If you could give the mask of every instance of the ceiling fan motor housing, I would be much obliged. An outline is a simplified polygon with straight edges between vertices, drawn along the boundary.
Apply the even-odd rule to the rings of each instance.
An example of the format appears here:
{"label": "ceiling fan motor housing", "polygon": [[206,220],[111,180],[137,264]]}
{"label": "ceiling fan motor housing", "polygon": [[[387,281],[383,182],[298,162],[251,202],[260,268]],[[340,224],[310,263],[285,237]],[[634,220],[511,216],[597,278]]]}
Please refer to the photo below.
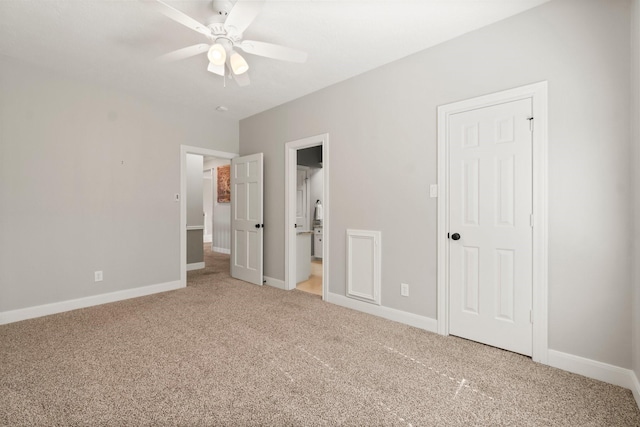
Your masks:
{"label": "ceiling fan motor housing", "polygon": [[224,0],[212,0],[212,5],[213,9],[218,16],[226,17],[233,7],[236,1]]}

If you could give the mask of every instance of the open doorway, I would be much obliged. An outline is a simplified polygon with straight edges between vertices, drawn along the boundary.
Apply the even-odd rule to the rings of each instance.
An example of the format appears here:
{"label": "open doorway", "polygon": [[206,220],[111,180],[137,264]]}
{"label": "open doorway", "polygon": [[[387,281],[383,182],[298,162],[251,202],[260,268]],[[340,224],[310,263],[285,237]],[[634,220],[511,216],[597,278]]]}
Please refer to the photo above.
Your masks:
{"label": "open doorway", "polygon": [[224,254],[230,254],[231,246],[230,228],[231,218],[230,189],[229,183],[230,163],[230,159],[221,158],[212,156],[204,156],[203,169],[203,195],[204,229],[203,242],[208,245],[211,251]]}
{"label": "open doorway", "polygon": [[322,267],[323,214],[324,186],[323,178],[324,174],[322,158],[322,145],[298,149],[296,155],[297,162],[296,179],[296,289],[317,295],[322,296]]}
{"label": "open doorway", "polygon": [[325,300],[328,292],[328,238],[328,135],[324,134],[287,143],[285,153],[285,186],[286,190],[285,205],[286,224],[285,235],[285,289],[295,289],[319,295]]}
{"label": "open doorway", "polygon": [[[206,234],[204,201],[204,181],[203,177],[206,172],[205,159],[215,158],[223,162],[236,157],[238,154],[182,145],[180,154],[181,158],[180,193],[176,195],[176,200],[180,200],[180,280],[182,287],[187,285],[187,270],[199,270],[205,268],[204,234]],[[212,239],[216,237],[214,232]],[[206,250],[212,250],[208,246]]]}

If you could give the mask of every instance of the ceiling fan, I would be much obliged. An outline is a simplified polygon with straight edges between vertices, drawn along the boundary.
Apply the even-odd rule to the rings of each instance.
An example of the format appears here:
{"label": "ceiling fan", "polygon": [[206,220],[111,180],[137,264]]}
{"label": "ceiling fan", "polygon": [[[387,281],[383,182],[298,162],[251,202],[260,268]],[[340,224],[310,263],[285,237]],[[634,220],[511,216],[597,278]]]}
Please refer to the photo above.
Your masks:
{"label": "ceiling fan", "polygon": [[229,0],[213,0],[213,6],[222,22],[215,22],[205,25],[160,0],[156,0],[160,12],[171,19],[203,35],[208,39],[210,43],[201,43],[176,50],[157,58],[162,61],[174,61],[183,59],[207,52],[209,62],[208,71],[221,76],[232,76],[239,86],[247,86],[250,82],[247,72],[250,67],[243,56],[238,53],[238,49],[249,54],[286,61],[302,63],[307,60],[307,53],[283,46],[270,43],[243,39],[243,33],[258,15],[264,4],[264,0],[256,0],[248,1],[236,0],[235,5]]}

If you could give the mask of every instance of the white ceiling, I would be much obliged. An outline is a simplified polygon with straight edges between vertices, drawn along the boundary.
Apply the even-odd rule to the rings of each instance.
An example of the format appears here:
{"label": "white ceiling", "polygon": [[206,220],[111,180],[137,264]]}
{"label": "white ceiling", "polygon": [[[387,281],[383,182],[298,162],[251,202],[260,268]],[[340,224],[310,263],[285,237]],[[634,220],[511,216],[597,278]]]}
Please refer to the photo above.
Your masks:
{"label": "white ceiling", "polygon": [[[207,55],[201,55],[174,63],[159,63],[155,58],[172,50],[207,41],[205,37],[158,13],[152,2],[123,0],[0,0],[0,54],[19,59],[78,78],[167,102],[175,102],[207,109],[213,114],[235,119],[247,117],[476,29],[542,4],[549,0],[293,0],[267,1],[261,13],[244,34],[244,38],[280,44],[308,52],[309,58],[305,64],[288,63],[245,54],[250,70],[251,86],[240,88],[231,80],[224,86],[223,78],[207,72]],[[213,18],[211,0],[167,1],[169,4],[206,24]],[[229,112],[223,113],[214,111],[218,105],[228,106]]]}

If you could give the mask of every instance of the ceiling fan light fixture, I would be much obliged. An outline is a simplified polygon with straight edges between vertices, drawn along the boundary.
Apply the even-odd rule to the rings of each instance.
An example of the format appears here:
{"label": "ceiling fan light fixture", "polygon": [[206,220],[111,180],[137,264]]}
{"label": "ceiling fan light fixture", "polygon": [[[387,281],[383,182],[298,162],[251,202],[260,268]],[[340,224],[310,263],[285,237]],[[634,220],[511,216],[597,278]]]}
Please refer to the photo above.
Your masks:
{"label": "ceiling fan light fixture", "polygon": [[226,60],[226,50],[221,44],[215,43],[210,48],[207,55],[210,62],[215,65],[223,65]]}
{"label": "ceiling fan light fixture", "polygon": [[239,75],[245,73],[249,68],[249,67],[245,59],[237,52],[233,52],[230,58],[230,64],[234,74]]}

